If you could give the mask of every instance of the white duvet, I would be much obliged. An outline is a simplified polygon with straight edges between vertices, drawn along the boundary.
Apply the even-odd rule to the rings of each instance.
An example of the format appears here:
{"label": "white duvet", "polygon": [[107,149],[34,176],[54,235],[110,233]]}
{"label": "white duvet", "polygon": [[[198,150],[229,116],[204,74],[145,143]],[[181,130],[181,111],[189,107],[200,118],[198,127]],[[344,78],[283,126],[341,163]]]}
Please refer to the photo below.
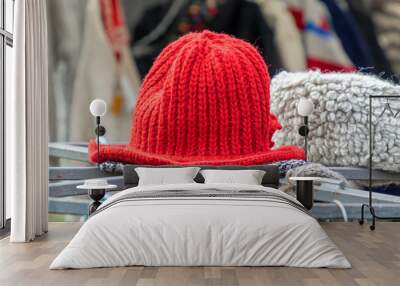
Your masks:
{"label": "white duvet", "polygon": [[69,244],[51,264],[50,269],[108,267],[135,265],[158,266],[278,266],[350,268],[350,264],[341,252],[330,239],[315,219],[292,205],[255,198],[237,198],[233,197],[219,198],[207,197],[157,198],[121,201],[115,204],[115,201],[134,192],[180,190],[202,191],[213,188],[219,191],[261,190],[273,195],[283,196],[294,202],[299,203],[279,190],[253,185],[211,184],[180,184],[172,185],[137,187],[125,190],[111,197],[101,206],[103,210],[89,218]]}

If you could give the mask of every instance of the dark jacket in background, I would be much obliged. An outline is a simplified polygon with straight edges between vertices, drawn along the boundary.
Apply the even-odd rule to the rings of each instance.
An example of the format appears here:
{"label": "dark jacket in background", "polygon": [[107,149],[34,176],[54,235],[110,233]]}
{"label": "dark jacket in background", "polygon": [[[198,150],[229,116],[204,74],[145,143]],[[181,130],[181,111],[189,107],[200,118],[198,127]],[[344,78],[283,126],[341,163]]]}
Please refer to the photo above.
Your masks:
{"label": "dark jacket in background", "polygon": [[321,0],[327,7],[332,20],[333,27],[340,40],[345,51],[354,65],[358,68],[369,68],[373,66],[373,60],[368,45],[365,40],[363,35],[359,28],[357,23],[350,12],[346,10],[339,6],[335,0]]}
{"label": "dark jacket in background", "polygon": [[370,50],[373,60],[373,68],[366,71],[371,73],[378,74],[385,79],[391,79],[396,82],[399,80],[395,78],[392,68],[383,50],[378,41],[376,30],[374,25],[370,14],[364,5],[361,0],[347,0],[351,13],[358,24],[358,26],[366,41]]}
{"label": "dark jacket in background", "polygon": [[[229,0],[218,6],[218,15],[209,21],[204,23],[204,28],[213,31],[226,33],[248,41],[257,47],[268,65],[271,76],[283,68],[279,56],[274,40],[274,35],[272,30],[266,22],[258,5],[253,2],[241,0]],[[180,12],[161,37],[150,43],[146,53],[135,51],[135,43],[148,34],[156,27],[169,10],[171,4],[160,5],[151,9],[146,11],[137,25],[132,32],[134,40],[133,47],[135,57],[141,76],[144,77],[151,67],[155,58],[167,44],[182,35],[179,33],[178,26],[182,18],[186,15],[189,8],[193,1],[187,1]]]}

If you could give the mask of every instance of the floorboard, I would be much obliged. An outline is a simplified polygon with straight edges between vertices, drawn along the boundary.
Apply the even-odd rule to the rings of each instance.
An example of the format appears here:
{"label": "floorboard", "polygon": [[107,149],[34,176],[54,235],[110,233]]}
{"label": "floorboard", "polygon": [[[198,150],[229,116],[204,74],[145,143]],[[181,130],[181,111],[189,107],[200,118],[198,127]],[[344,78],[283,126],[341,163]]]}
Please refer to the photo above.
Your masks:
{"label": "floorboard", "polygon": [[47,269],[51,262],[80,228],[81,223],[50,223],[49,233],[33,242],[26,244],[10,244],[8,238],[0,240],[0,286],[15,286],[20,285],[38,286],[109,285],[164,286],[178,286],[182,285],[207,286],[223,285],[232,286],[302,285],[306,286],[323,285],[393,286],[400,285],[398,277],[400,270],[400,223],[382,222],[377,224],[377,230],[373,232],[368,229],[368,225],[360,226],[356,223],[347,223],[334,222],[330,223],[321,223],[324,229],[352,263],[353,268],[348,270],[336,269],[313,269],[278,267],[133,267],[51,271]]}

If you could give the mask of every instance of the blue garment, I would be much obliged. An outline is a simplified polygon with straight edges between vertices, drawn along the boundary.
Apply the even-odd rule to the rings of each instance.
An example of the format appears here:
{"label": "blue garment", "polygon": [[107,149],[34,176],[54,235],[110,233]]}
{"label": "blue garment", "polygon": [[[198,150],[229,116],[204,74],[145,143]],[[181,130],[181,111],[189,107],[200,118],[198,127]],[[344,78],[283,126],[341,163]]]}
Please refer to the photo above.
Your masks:
{"label": "blue garment", "polygon": [[279,161],[272,164],[278,166],[280,175],[281,177],[285,177],[287,172],[292,169],[303,166],[303,165],[307,164],[307,162],[303,160],[292,159],[290,160]]}
{"label": "blue garment", "polygon": [[329,11],[334,29],[340,40],[345,51],[350,59],[356,67],[361,68],[369,68],[374,66],[371,51],[370,51],[366,41],[363,36],[362,32],[360,31],[357,23],[350,12],[343,9],[337,4],[335,0],[321,0],[325,5]]}

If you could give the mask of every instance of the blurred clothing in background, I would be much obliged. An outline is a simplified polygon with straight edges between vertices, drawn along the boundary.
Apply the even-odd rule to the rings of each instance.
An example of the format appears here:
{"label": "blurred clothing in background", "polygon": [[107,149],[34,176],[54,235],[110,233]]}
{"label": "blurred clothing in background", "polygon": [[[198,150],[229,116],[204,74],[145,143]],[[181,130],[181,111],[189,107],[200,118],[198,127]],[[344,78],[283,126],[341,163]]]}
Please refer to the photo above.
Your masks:
{"label": "blurred clothing in background", "polygon": [[347,4],[349,5],[349,10],[353,16],[363,37],[367,43],[367,45],[370,50],[373,62],[372,67],[364,70],[364,71],[376,74],[383,78],[391,78],[396,81],[397,81],[395,77],[393,77],[393,69],[389,61],[386,56],[385,52],[382,48],[378,40],[377,32],[372,17],[372,12],[364,2],[359,0],[347,0]]}
{"label": "blurred clothing in background", "polygon": [[338,0],[321,0],[326,6],[331,16],[333,27],[339,38],[344,50],[354,65],[359,68],[368,67],[372,67],[373,63],[372,56],[365,40],[354,19],[349,10],[348,4],[344,1]]}
{"label": "blurred clothing in background", "polygon": [[69,123],[73,87],[76,76],[76,72],[79,61],[80,53],[83,40],[84,18],[86,8],[87,0],[48,0],[48,15],[49,67],[49,103],[50,141],[68,141],[70,128]]}
{"label": "blurred clothing in background", "polygon": [[119,142],[129,140],[130,116],[134,106],[140,81],[129,47],[130,37],[125,26],[124,19],[119,0],[88,0],[85,19],[84,39],[77,74],[73,89],[70,124],[70,141],[87,141],[94,137],[94,119],[88,109],[90,102],[96,98],[102,99],[107,103],[108,109],[107,115],[101,120],[107,131],[106,137]]}
{"label": "blurred clothing in background", "polygon": [[188,0],[49,0],[49,13],[50,71],[51,71],[49,91],[50,135],[52,141],[86,141],[94,136],[94,120],[88,110],[89,102],[95,98],[102,98],[108,103],[109,111],[103,121],[107,131],[106,137],[112,142],[128,140],[131,118],[140,84],[161,51],[167,44],[187,33],[206,29],[229,34],[245,40],[257,47],[267,63],[271,76],[282,70],[297,71],[316,69],[326,72],[348,72],[359,71],[397,82],[400,69],[400,0]]}
{"label": "blurred clothing in background", "polygon": [[393,68],[396,73],[400,73],[400,0],[372,0],[371,7],[372,12],[373,10],[373,18],[377,29],[378,37],[379,42],[383,48]]}
{"label": "blurred clothing in background", "polygon": [[178,0],[160,5],[146,11],[136,27],[131,30],[134,39],[137,39],[132,43],[133,51],[141,75],[144,77],[150,68],[155,58],[168,43],[189,32],[198,31],[205,29],[211,30],[217,32],[223,32],[248,41],[257,47],[268,63],[269,67],[270,73],[274,74],[283,68],[274,37],[274,31],[268,24],[258,4],[252,1],[235,0],[225,1],[218,0],[210,1],[191,1]]}

